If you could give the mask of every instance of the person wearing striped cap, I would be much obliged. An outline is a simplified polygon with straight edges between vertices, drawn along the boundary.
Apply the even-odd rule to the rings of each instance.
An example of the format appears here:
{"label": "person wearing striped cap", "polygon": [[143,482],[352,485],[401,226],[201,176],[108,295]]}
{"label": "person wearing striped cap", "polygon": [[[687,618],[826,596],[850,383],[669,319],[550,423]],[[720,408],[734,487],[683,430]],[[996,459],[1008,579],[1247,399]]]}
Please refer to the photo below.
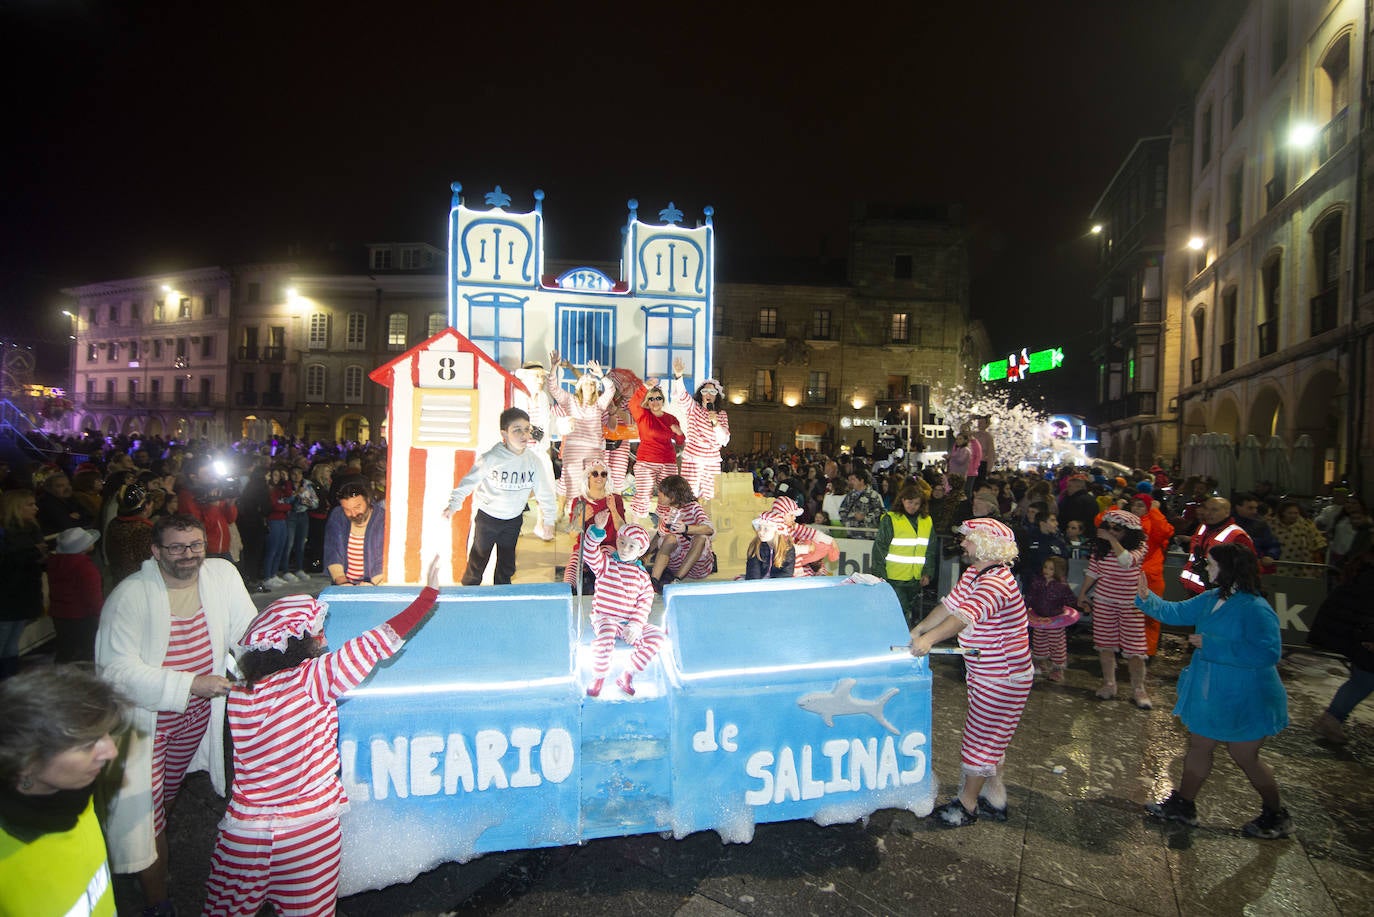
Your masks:
{"label": "person wearing striped cap", "polygon": [[615,550],[604,546],[610,514],[602,509],[584,533],[584,562],[595,575],[597,585],[591,616],[595,634],[592,644],[594,677],[586,692],[591,697],[599,696],[610,667],[615,642],[618,636],[633,647],[630,665],[615,681],[625,695],[634,695],[633,676],[644,669],[658,652],[666,634],[662,629],[647,623],[654,596],[652,581],[639,559],[650,547],[650,535],[644,528],[633,523],[621,527],[617,533]]}
{"label": "person wearing striped cap", "polygon": [[801,524],[797,519],[803,511],[790,496],[779,496],[774,498],[771,509],[779,512],[786,521],[786,531],[796,550],[796,555],[793,573],[794,577],[806,577],[828,574],[824,564],[828,561],[832,563],[839,559],[839,549],[833,537],[827,532],[822,532],[810,525]]}
{"label": "person wearing striped cap", "polygon": [[1139,517],[1127,510],[1113,509],[1103,514],[1084,579],[1078,591],[1078,606],[1092,613],[1093,643],[1099,654],[1103,682],[1095,694],[1099,699],[1110,700],[1116,696],[1116,655],[1119,651],[1127,660],[1135,706],[1146,711],[1153,707],[1146,686],[1146,660],[1148,653],[1144,615],[1134,604],[1135,593],[1148,547]]}
{"label": "person wearing striped cap", "polygon": [[426,586],[409,606],[384,623],[344,643],[337,651],[326,652],[323,625],[328,606],[307,595],[291,595],[270,604],[252,622],[240,641],[245,651],[238,660],[242,678],[229,693],[227,717],[233,741],[233,790],[213,853],[203,914],[209,917],[251,917],[269,900],[280,915],[325,915],[335,913],[342,850],[339,817],[349,802],[339,775],[337,699],[363,681],[382,660],[395,655],[424,621],[438,598],[439,558],[429,564]]}
{"label": "person wearing striped cap", "polygon": [[788,533],[792,519],[775,505],[754,519],[752,525],[756,534],[747,551],[744,579],[751,580],[770,578],[792,578],[796,552]]}
{"label": "person wearing striped cap", "polygon": [[962,781],[957,796],[931,813],[941,825],[961,828],[976,822],[980,815],[1002,822],[1008,818],[1007,795],[1002,776],[1006,750],[1014,735],[1032,687],[1034,675],[1029,645],[1027,613],[1020,588],[1009,567],[1018,555],[1013,530],[997,520],[976,516],[959,525],[966,569],[953,589],[911,632],[910,652],[915,656],[927,656],[934,644],[957,635],[961,648],[979,652],[965,657],[968,705],[961,746]]}
{"label": "person wearing striped cap", "polygon": [[[707,377],[698,384],[694,395],[688,394],[687,388],[679,388],[676,398],[678,408],[686,420],[685,443],[681,458],[681,476],[687,480],[698,500],[705,504],[714,497],[716,478],[721,470],[721,449],[729,442],[730,434],[727,412],[720,408],[722,392],[719,381]],[[686,366],[680,358],[673,361],[674,379],[680,383]]]}

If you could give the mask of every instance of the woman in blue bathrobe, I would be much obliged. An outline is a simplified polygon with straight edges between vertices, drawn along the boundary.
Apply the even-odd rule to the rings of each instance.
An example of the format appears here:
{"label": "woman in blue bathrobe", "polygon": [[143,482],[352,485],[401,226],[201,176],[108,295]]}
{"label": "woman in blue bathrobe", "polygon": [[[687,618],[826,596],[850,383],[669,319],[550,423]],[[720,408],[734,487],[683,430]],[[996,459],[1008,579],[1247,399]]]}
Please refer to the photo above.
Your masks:
{"label": "woman in blue bathrobe", "polygon": [[1195,798],[1209,774],[1216,745],[1226,743],[1230,754],[1262,798],[1262,814],[1244,826],[1245,834],[1269,840],[1288,836],[1293,828],[1271,768],[1258,757],[1263,741],[1283,730],[1288,723],[1286,692],[1275,667],[1282,655],[1278,616],[1261,594],[1256,555],[1247,546],[1225,543],[1212,546],[1205,564],[1214,588],[1183,602],[1167,602],[1150,592],[1143,578],[1135,604],[1146,614],[1166,624],[1195,627],[1188,641],[1195,648],[1188,666],[1180,674],[1177,686],[1178,701],[1173,711],[1191,733],[1180,784],[1163,802],[1147,804],[1149,814],[1195,826],[1197,822]]}

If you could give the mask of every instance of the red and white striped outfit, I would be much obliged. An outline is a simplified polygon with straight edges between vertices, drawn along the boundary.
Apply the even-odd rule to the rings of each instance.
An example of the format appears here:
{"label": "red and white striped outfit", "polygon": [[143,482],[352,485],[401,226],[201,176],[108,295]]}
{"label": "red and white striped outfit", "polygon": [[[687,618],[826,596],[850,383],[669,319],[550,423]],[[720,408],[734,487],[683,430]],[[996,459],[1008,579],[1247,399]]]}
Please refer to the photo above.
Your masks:
{"label": "red and white striped outfit", "polygon": [[337,698],[363,681],[380,660],[394,655],[404,643],[388,625],[381,625],[345,643],[337,650],[266,677],[247,690],[237,688],[228,696],[227,715],[234,744],[234,786],[212,859],[204,914],[216,917],[252,917],[266,900],[282,915],[334,914],[339,878],[341,848],[338,817],[348,803],[339,775]]}
{"label": "red and white striped outfit", "polygon": [[636,453],[635,488],[632,510],[636,517],[648,516],[652,491],[663,478],[678,473],[675,444],[686,442],[683,433],[673,433],[672,427],[679,424],[678,418],[670,413],[654,414],[652,410],[642,405],[648,390],[642,383],[629,398],[629,407],[638,429],[639,445]]}
{"label": "red and white striped outfit", "polygon": [[[152,753],[152,789],[154,836],[161,835],[166,827],[166,808],[175,798],[210,721],[211,701],[192,695],[182,712],[159,711]],[[172,616],[167,650],[161,667],[197,675],[213,675],[214,660],[207,620],[203,608],[199,610],[189,618]]]}
{"label": "red and white striped outfit", "polygon": [[[608,380],[604,385],[604,390],[596,401],[589,405],[584,404],[559,386],[552,373],[546,381],[546,389],[559,407],[572,420],[572,429],[562,437],[560,452],[562,467],[556,490],[559,496],[570,498],[577,496],[581,489],[581,478],[584,460],[594,453],[604,453],[605,434],[603,417],[616,393],[616,387]],[[623,463],[620,470],[622,482],[625,468]],[[615,452],[625,451],[627,447],[623,446]],[[610,468],[613,476],[617,473],[614,468]],[[628,463],[628,451],[623,461]],[[610,489],[615,489],[614,478]]]}
{"label": "red and white striped outfit", "polygon": [[365,550],[366,532],[350,526],[349,534],[347,542],[345,576],[349,583],[356,584],[369,579],[365,571]]}
{"label": "red and white striped outfit", "polygon": [[665,636],[663,629],[647,623],[654,596],[650,575],[638,561],[627,563],[614,558],[609,549],[601,547],[607,536],[603,530],[591,525],[586,531],[585,561],[598,579],[591,617],[596,632],[592,643],[595,675],[599,679],[608,673],[616,638],[620,637],[635,649],[631,657],[631,666],[634,672],[642,671],[659,651]]}
{"label": "red and white striped outfit", "polygon": [[793,577],[805,577],[821,575],[811,569],[811,564],[827,560],[834,561],[838,559],[838,548],[833,538],[828,534],[820,532],[811,526],[795,524],[790,533],[797,554],[793,573]]}
{"label": "red and white striped outfit", "polygon": [[978,657],[965,657],[968,692],[968,707],[961,748],[961,761],[965,773],[994,777],[1005,758],[1006,750],[1016,730],[1034,680],[1027,629],[1027,613],[1020,589],[1008,567],[999,565],[979,571],[970,566],[942,603],[947,610],[969,622],[958,635],[958,642],[966,649],[979,649]]}
{"label": "red and white striped outfit", "polygon": [[686,416],[685,444],[681,459],[681,474],[689,483],[697,500],[711,500],[715,494],[715,480],[721,469],[721,449],[729,438],[728,414],[723,410],[710,411],[703,407],[684,389],[679,389],[676,399]]}
{"label": "red and white striped outfit", "polygon": [[[602,498],[594,500],[583,497],[573,501],[569,508],[569,522],[585,523],[584,528],[591,525],[595,516],[603,510],[609,510],[609,501],[614,500],[619,513],[623,519],[625,510],[622,496],[616,494],[608,494]],[[576,586],[580,569],[578,565],[580,535],[574,538],[569,558],[565,566],[564,582]],[[614,543],[616,536],[616,525],[614,514],[609,513],[605,528],[606,540]],[[582,500],[587,500],[585,515]]]}
{"label": "red and white striped outfit", "polygon": [[[673,571],[677,571],[689,552],[694,535],[669,535],[667,530],[669,525],[680,523],[691,525],[713,527],[700,503],[692,502],[685,506],[672,508],[666,517],[661,520],[659,530],[662,535],[675,538],[677,542],[670,557],[669,566]],[[693,579],[702,578],[711,574],[714,566],[714,556],[712,550],[712,536],[707,534],[705,546],[690,570],[682,573],[678,579]]]}
{"label": "red and white striped outfit", "polygon": [[[1124,656],[1145,658],[1148,654],[1144,615],[1134,604],[1140,577],[1141,566],[1149,547],[1143,544],[1117,558],[1111,554],[1104,557],[1092,556],[1086,574],[1095,578],[1091,600],[1093,639],[1096,650],[1120,650]],[[1122,560],[1128,560],[1129,564],[1124,566]]]}

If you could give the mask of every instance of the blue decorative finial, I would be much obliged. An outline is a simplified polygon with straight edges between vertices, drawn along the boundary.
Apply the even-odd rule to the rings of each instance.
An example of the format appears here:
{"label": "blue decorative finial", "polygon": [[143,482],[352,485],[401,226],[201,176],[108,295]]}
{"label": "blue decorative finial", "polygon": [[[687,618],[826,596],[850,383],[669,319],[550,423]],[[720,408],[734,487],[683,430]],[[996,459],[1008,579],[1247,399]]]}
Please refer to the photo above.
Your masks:
{"label": "blue decorative finial", "polygon": [[629,215],[628,222],[634,222],[637,218],[637,211],[639,204],[638,200],[636,198],[632,198],[627,201],[627,206],[629,210]]}
{"label": "blue decorative finial", "polygon": [[708,205],[702,209],[706,219],[705,221],[707,226],[713,226],[713,221],[714,207]]}
{"label": "blue decorative finial", "polygon": [[511,199],[510,195],[504,192],[498,183],[493,191],[485,193],[485,203],[489,206],[500,208],[505,208],[511,203]]}
{"label": "blue decorative finial", "polygon": [[535,201],[535,212],[542,214],[542,203],[545,197],[545,192],[541,189],[537,189],[532,193]]}
{"label": "blue decorative finial", "polygon": [[674,224],[682,222],[683,214],[674,204],[671,200],[667,208],[659,212],[659,219],[666,223]]}
{"label": "blue decorative finial", "polygon": [[451,183],[452,198],[451,199],[451,207],[457,207],[462,205],[463,201],[461,194],[462,190],[462,184],[456,181]]}

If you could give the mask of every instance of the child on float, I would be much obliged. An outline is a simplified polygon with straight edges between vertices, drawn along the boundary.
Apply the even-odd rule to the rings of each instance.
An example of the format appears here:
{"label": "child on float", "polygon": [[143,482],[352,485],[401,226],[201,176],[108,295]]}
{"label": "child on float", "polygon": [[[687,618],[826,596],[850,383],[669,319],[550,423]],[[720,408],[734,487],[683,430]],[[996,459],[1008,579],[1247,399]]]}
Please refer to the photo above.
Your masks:
{"label": "child on float", "polygon": [[1065,629],[1079,619],[1079,613],[1073,606],[1076,600],[1074,592],[1067,581],[1068,562],[1061,556],[1048,556],[1044,559],[1039,575],[1025,577],[1023,590],[1031,632],[1031,653],[1037,672],[1044,673],[1051,682],[1062,683],[1068,659]]}
{"label": "child on float", "polygon": [[1139,518],[1127,510],[1112,509],[1104,513],[1083,583],[1078,592],[1078,605],[1092,613],[1093,643],[1099,654],[1103,681],[1096,693],[1097,698],[1108,700],[1116,697],[1116,655],[1118,651],[1126,658],[1132,687],[1132,701],[1139,709],[1148,710],[1153,707],[1146,686],[1146,661],[1148,654],[1144,616],[1135,605],[1135,593],[1147,547]]}
{"label": "child on float", "polygon": [[751,580],[770,578],[791,578],[794,574],[796,550],[787,532],[788,523],[792,520],[775,506],[754,519],[752,524],[756,534],[747,551],[744,579]]}
{"label": "child on float", "polygon": [[396,654],[427,617],[438,596],[439,557],[429,564],[426,587],[408,607],[380,625],[326,654],[323,625],[328,606],[306,595],[292,595],[272,603],[255,618],[240,641],[246,651],[238,660],[243,680],[229,692],[226,717],[233,740],[233,789],[213,855],[203,914],[207,917],[252,917],[269,900],[280,915],[334,915],[340,875],[341,837],[339,817],[349,804],[339,773],[337,699],[363,681],[381,661]]}
{"label": "child on float", "polygon": [[583,534],[585,540],[584,561],[596,577],[598,585],[592,607],[591,620],[595,633],[592,644],[594,677],[586,692],[591,697],[600,696],[610,665],[617,636],[633,647],[630,665],[615,681],[625,695],[634,695],[633,676],[644,669],[659,651],[665,635],[662,629],[647,623],[654,596],[652,581],[639,559],[650,546],[648,531],[633,523],[620,527],[614,551],[604,545],[610,513],[603,509]]}
{"label": "child on float", "polygon": [[698,579],[706,577],[715,571],[716,561],[710,543],[715,530],[687,480],[682,475],[670,475],[659,483],[659,494],[668,504],[668,513],[660,520],[657,530],[657,541],[651,572],[656,592],[675,580]]}
{"label": "child on float", "polygon": [[785,521],[784,530],[796,549],[796,559],[792,576],[804,577],[828,574],[825,562],[835,563],[839,558],[839,550],[834,538],[829,533],[828,516],[823,516],[824,521],[818,520],[817,526],[803,525],[798,520],[803,511],[790,496],[779,496],[774,499],[771,509],[778,511]]}

